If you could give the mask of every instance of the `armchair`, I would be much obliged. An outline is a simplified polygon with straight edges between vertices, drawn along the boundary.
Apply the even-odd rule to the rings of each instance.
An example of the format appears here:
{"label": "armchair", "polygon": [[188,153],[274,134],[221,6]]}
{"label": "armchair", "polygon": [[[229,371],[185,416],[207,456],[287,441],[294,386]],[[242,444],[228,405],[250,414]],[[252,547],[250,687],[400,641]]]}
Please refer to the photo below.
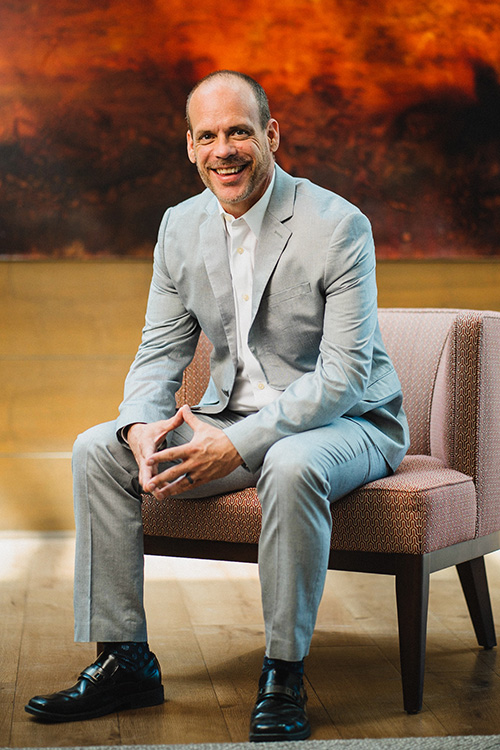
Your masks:
{"label": "armchair", "polygon": [[[412,442],[410,450],[395,475],[363,486],[332,506],[333,528],[329,569],[391,574],[395,579],[404,709],[415,714],[422,708],[429,583],[431,572],[456,565],[478,643],[487,649],[497,645],[483,556],[500,548],[500,313],[464,310],[432,309],[380,309],[379,316],[384,340],[401,379]],[[144,495],[143,514],[145,553],[150,554],[256,562],[260,525],[260,508],[255,488],[198,501],[185,501],[173,498],[159,504],[152,496]],[[202,336],[194,361],[186,372],[178,397],[180,403],[197,403],[207,382],[210,343]]]}

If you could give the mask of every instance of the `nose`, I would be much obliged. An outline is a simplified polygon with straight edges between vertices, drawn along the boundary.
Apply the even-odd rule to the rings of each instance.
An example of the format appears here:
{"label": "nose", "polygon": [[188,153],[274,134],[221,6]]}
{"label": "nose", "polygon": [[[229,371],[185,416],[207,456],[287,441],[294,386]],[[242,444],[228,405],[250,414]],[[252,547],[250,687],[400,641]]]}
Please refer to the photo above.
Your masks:
{"label": "nose", "polygon": [[231,156],[237,153],[237,150],[234,144],[229,137],[225,133],[221,133],[216,140],[214,152],[215,156],[220,159],[226,159]]}

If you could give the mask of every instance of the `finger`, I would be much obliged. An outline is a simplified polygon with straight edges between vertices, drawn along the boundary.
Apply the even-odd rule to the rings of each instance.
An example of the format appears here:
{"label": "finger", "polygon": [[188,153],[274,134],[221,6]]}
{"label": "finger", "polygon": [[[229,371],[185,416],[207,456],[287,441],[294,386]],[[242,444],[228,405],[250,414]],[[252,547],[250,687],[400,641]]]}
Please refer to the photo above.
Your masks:
{"label": "finger", "polygon": [[[156,475],[151,477],[148,486],[148,491],[152,492],[157,489],[162,489],[164,485],[172,484],[180,479],[184,479],[186,475],[188,467],[186,467],[184,463],[179,463]],[[186,483],[190,484],[189,479]],[[192,480],[192,476],[190,473],[190,477]]]}
{"label": "finger", "polygon": [[182,415],[181,416],[178,411],[174,416],[167,420],[162,420],[154,424],[155,429],[153,438],[155,451],[165,438],[167,434],[181,425],[184,421]]}
{"label": "finger", "polygon": [[189,473],[182,475],[176,480],[160,487],[151,492],[157,500],[162,500],[170,496],[174,496],[181,493],[185,493],[195,486],[196,486],[196,483]]}
{"label": "finger", "polygon": [[139,482],[141,486],[145,489],[151,481],[158,473],[158,468],[156,465],[148,466],[145,461],[142,461],[140,466],[139,473]]}
{"label": "finger", "polygon": [[151,477],[148,484],[148,492],[154,492],[157,490],[161,490],[169,485],[179,481],[180,479],[184,479],[186,475],[186,470],[182,468],[174,470],[173,468]]}
{"label": "finger", "polygon": [[188,456],[185,445],[179,446],[164,449],[156,452],[149,456],[146,460],[146,464],[150,466],[158,465],[162,463],[171,463],[176,462],[176,463],[187,460]]}
{"label": "finger", "polygon": [[179,411],[182,415],[183,421],[187,424],[194,430],[201,425],[205,424],[197,417],[193,413],[188,405],[183,405]]}

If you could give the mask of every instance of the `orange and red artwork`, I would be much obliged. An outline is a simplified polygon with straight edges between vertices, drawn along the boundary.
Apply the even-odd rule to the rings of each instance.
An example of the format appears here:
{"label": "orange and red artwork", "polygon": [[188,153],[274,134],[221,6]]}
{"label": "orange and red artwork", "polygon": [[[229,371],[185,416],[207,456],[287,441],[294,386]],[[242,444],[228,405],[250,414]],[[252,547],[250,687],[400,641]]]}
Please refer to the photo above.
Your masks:
{"label": "orange and red artwork", "polygon": [[355,202],[372,220],[379,259],[499,257],[500,253],[500,2],[493,0],[283,0],[279,3],[257,0],[235,5],[206,0],[193,4],[183,0],[0,0],[0,256],[7,258],[39,258],[150,257],[161,215],[166,208],[202,189],[196,171],[186,158],[184,104],[189,89],[201,76],[220,68],[241,70],[257,78],[268,91],[273,114],[280,122],[283,137],[277,161],[293,174],[307,177]]}

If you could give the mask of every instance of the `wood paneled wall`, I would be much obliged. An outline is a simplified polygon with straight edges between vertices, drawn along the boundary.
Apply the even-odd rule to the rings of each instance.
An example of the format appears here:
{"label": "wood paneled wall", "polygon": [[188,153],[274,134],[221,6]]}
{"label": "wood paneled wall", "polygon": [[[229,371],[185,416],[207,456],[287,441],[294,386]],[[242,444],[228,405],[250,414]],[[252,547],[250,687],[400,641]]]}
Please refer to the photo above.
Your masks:
{"label": "wood paneled wall", "polygon": [[[151,271],[150,262],[109,261],[102,262],[2,262],[0,269],[0,529],[69,529],[73,527],[70,454],[75,435],[90,426],[115,417],[122,393],[123,381],[140,339]],[[450,307],[500,310],[500,263],[494,262],[381,262],[378,267],[379,305],[383,307]]]}

